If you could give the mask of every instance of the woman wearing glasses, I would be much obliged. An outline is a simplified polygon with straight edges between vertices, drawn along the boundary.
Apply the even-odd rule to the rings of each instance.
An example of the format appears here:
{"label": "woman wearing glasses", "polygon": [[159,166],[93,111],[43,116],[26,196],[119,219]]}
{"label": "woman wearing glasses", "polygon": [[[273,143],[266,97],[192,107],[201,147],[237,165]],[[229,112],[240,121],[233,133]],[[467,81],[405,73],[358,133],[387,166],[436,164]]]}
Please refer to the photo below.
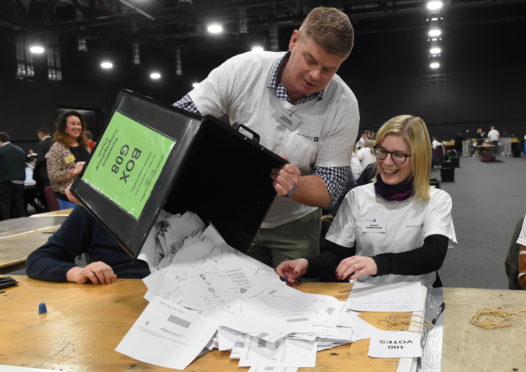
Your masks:
{"label": "woman wearing glasses", "polygon": [[277,274],[288,279],[288,283],[293,284],[303,275],[319,278],[324,281],[352,279],[374,283],[421,280],[426,286],[441,284],[436,272],[443,264],[448,246],[456,246],[456,237],[451,216],[452,201],[446,191],[429,187],[429,178],[432,153],[430,139],[425,123],[421,118],[403,114],[387,121],[377,132],[375,151],[377,175],[375,182],[352,189],[346,196],[326,236],[326,250],[317,256],[282,262],[276,269]]}

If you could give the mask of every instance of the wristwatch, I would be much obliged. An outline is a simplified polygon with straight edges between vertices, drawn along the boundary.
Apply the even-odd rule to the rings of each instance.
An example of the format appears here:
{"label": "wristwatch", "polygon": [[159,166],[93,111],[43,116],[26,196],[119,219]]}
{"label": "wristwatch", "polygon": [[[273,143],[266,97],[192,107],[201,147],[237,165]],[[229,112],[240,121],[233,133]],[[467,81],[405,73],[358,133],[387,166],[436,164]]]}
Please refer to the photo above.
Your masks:
{"label": "wristwatch", "polygon": [[290,197],[297,189],[297,185],[295,184],[293,184],[291,189],[283,196],[286,197]]}

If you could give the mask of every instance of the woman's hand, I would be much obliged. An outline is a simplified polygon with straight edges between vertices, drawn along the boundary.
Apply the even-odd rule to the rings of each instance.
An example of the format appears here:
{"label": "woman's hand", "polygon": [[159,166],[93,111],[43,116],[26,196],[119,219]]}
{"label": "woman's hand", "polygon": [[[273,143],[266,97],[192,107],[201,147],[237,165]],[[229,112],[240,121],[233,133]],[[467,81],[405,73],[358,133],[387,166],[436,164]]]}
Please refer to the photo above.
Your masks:
{"label": "woman's hand", "polygon": [[378,270],[375,261],[371,257],[359,256],[353,256],[342,260],[336,269],[336,278],[340,280],[351,279],[356,279],[364,276],[377,274]]}
{"label": "woman's hand", "polygon": [[73,170],[71,175],[72,177],[73,178],[79,175],[82,171],[85,163],[84,161],[80,161],[75,163],[75,167]]}
{"label": "woman's hand", "polygon": [[304,275],[307,271],[308,266],[308,262],[305,258],[300,258],[300,259],[284,261],[277,266],[275,270],[276,272],[282,279],[285,278],[287,279],[287,284],[298,284],[298,278]]}
{"label": "woman's hand", "polygon": [[116,281],[117,277],[113,270],[110,266],[105,263],[101,261],[90,263],[90,264],[84,267],[74,267],[69,270],[66,275],[67,280],[71,282],[75,282],[81,284],[85,283],[90,282],[94,284],[110,284]]}

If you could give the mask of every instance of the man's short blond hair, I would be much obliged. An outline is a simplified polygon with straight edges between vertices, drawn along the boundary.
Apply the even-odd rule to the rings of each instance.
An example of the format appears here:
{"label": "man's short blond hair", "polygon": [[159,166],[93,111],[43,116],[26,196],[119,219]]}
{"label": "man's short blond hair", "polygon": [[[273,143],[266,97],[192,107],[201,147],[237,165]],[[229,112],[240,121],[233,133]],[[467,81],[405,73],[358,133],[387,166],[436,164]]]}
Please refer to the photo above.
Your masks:
{"label": "man's short blond hair", "polygon": [[329,53],[341,56],[347,58],[352,50],[354,42],[354,29],[347,15],[338,9],[330,7],[317,7],[310,11],[310,12],[304,20],[300,28],[300,32],[313,40]]}

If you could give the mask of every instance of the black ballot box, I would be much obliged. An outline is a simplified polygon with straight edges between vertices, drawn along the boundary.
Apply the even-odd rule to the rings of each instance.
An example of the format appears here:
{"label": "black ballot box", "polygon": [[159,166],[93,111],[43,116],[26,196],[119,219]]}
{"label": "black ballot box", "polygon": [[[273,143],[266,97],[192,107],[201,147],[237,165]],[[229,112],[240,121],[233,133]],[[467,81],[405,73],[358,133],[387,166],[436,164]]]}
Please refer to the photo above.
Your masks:
{"label": "black ballot box", "polygon": [[449,162],[456,168],[460,167],[460,157],[456,156],[452,156],[454,157],[449,157]]}
{"label": "black ballot box", "polygon": [[454,164],[450,161],[447,161],[443,162],[440,170],[441,174],[441,182],[454,182],[455,174],[455,169]]}
{"label": "black ballot box", "polygon": [[281,167],[287,161],[260,145],[258,135],[242,126],[243,132],[209,116],[201,117],[126,90],[120,92],[105,129],[81,175],[74,182],[71,189],[73,193],[105,228],[128,254],[136,258],[161,209],[174,214],[189,211],[196,213],[206,223],[212,223],[230,246],[243,251],[247,250],[276,195],[270,177],[272,169]]}

